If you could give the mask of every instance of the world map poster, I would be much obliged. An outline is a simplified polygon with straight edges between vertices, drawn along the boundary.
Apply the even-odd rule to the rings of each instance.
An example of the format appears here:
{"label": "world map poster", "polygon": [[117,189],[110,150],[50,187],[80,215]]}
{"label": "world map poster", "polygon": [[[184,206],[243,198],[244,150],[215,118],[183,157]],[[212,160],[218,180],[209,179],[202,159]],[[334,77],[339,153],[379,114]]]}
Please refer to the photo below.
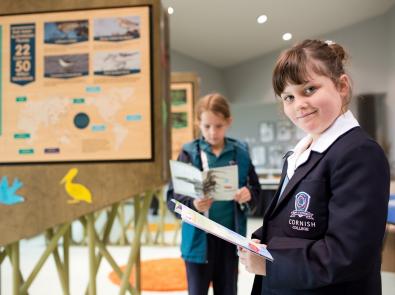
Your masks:
{"label": "world map poster", "polygon": [[91,161],[151,160],[153,152],[152,75],[150,8],[147,6],[118,8],[0,16],[0,163],[17,163]]}

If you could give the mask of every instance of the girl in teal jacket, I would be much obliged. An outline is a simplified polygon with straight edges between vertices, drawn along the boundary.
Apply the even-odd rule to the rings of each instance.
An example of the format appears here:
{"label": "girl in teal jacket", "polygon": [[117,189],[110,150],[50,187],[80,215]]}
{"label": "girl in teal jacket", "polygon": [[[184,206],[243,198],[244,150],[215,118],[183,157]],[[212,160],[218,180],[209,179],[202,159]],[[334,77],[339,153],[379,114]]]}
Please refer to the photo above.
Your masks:
{"label": "girl in teal jacket", "polygon": [[[201,98],[198,102],[196,109],[196,115],[202,137],[184,145],[177,160],[188,163],[202,170],[236,164],[238,166],[239,188],[232,201],[215,201],[209,196],[202,196],[202,198],[196,199],[174,193],[171,183],[167,195],[169,209],[173,210],[174,204],[169,201],[173,198],[193,209],[204,214],[216,222],[245,236],[246,232],[246,213],[256,203],[261,191],[259,181],[250,158],[247,145],[237,140],[226,137],[226,133],[232,122],[229,105],[225,97],[219,94],[215,93]],[[186,223],[182,223],[182,230],[181,253],[186,265],[189,295],[207,295],[210,282],[213,282],[214,295],[228,295],[237,294],[238,259],[236,247],[229,243]]]}

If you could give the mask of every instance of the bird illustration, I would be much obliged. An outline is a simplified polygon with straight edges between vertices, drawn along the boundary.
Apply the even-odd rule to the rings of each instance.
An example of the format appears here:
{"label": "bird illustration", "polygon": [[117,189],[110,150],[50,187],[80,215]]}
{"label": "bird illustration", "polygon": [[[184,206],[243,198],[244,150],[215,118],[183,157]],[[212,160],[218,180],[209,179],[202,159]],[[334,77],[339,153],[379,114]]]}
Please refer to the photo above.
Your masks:
{"label": "bird illustration", "polygon": [[106,56],[103,60],[105,64],[105,66],[110,68],[114,70],[119,70],[126,69],[127,67],[127,63],[131,61],[133,56],[137,54],[137,52],[121,52],[117,53],[111,53]]}
{"label": "bird illustration", "polygon": [[68,200],[69,205],[70,204],[74,204],[78,203],[82,201],[89,203],[92,203],[92,196],[90,190],[83,185],[77,183],[73,183],[73,179],[75,178],[78,173],[78,169],[77,168],[73,168],[68,171],[68,172],[63,178],[60,183],[61,184],[65,184],[65,189],[67,193],[72,199],[73,200]]}
{"label": "bird illustration", "polygon": [[66,70],[67,69],[71,68],[74,64],[73,62],[60,58],[58,60],[59,64],[62,68]]}
{"label": "bird illustration", "polygon": [[117,17],[118,25],[121,27],[127,30],[128,31],[132,31],[138,29],[139,25],[139,23],[135,21],[125,18],[123,18],[119,17],[118,19]]}
{"label": "bird illustration", "polygon": [[65,34],[67,34],[69,32],[74,31],[81,26],[78,22],[58,22],[60,23],[56,23],[56,26],[59,31]]}
{"label": "bird illustration", "polygon": [[126,18],[118,18],[117,20],[120,27],[126,30],[126,35],[130,36],[134,38],[139,38],[140,36],[139,26],[139,22],[134,21]]}
{"label": "bird illustration", "polygon": [[16,177],[10,187],[8,185],[8,180],[6,176],[5,176],[1,178],[0,187],[0,202],[1,204],[10,205],[14,205],[18,203],[24,202],[24,198],[21,196],[16,194],[16,191],[20,189],[23,185]]}

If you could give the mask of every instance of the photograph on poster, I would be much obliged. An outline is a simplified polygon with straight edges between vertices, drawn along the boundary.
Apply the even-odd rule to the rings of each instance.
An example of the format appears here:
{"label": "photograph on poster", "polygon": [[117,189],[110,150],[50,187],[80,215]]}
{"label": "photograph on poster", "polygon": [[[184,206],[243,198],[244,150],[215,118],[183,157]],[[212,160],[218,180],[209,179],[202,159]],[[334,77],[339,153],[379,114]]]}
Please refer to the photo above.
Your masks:
{"label": "photograph on poster", "polygon": [[119,41],[130,40],[140,38],[140,16],[122,16],[124,17],[103,18],[99,18],[94,20],[94,40],[99,41]]}
{"label": "photograph on poster", "polygon": [[277,140],[280,141],[288,141],[292,139],[293,127],[292,123],[290,121],[286,120],[276,121],[276,128]]}
{"label": "photograph on poster", "polygon": [[187,90],[185,89],[172,89],[171,92],[171,102],[172,106],[178,106],[185,105],[187,102]]}
{"label": "photograph on poster", "polygon": [[74,54],[72,55],[64,55],[44,56],[44,77],[49,78],[70,78],[84,76],[88,75],[89,71],[89,58],[88,54]]}
{"label": "photograph on poster", "polygon": [[112,52],[96,52],[94,55],[94,75],[103,75],[116,76],[132,74],[141,73],[140,51],[122,51],[120,52],[114,51]]}
{"label": "photograph on poster", "polygon": [[266,163],[266,148],[263,146],[254,146],[253,148],[252,146],[251,153],[252,161],[255,166],[264,166]]}
{"label": "photograph on poster", "polygon": [[259,128],[260,141],[266,143],[274,141],[275,137],[274,131],[275,133],[274,126],[274,122],[261,122]]}
{"label": "photograph on poster", "polygon": [[172,112],[172,127],[176,129],[186,128],[188,125],[188,123],[187,112]]}
{"label": "photograph on poster", "polygon": [[69,21],[47,22],[44,25],[44,42],[47,44],[68,44],[77,43],[81,42],[88,41],[89,33],[89,27],[88,20],[76,20],[74,21]]}

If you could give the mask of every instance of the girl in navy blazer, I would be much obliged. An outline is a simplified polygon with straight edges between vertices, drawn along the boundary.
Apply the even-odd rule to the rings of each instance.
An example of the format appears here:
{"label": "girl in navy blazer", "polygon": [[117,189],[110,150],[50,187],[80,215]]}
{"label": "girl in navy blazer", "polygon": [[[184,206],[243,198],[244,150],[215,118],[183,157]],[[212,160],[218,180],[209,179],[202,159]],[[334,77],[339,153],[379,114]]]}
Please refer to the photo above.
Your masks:
{"label": "girl in navy blazer", "polygon": [[351,82],[343,67],[347,55],[341,46],[330,41],[306,40],[281,53],[273,73],[273,85],[276,95],[281,98],[285,115],[295,124],[308,134],[286,155],[279,188],[264,217],[263,224],[252,236],[266,246],[274,258],[273,263],[239,248],[240,261],[248,271],[256,274],[252,291],[253,295],[288,294],[329,294],[342,295],[361,294],[372,295],[381,294],[381,279],[380,274],[381,250],[386,221],[390,179],[388,162],[380,146],[365,134],[348,108],[351,96]]}

